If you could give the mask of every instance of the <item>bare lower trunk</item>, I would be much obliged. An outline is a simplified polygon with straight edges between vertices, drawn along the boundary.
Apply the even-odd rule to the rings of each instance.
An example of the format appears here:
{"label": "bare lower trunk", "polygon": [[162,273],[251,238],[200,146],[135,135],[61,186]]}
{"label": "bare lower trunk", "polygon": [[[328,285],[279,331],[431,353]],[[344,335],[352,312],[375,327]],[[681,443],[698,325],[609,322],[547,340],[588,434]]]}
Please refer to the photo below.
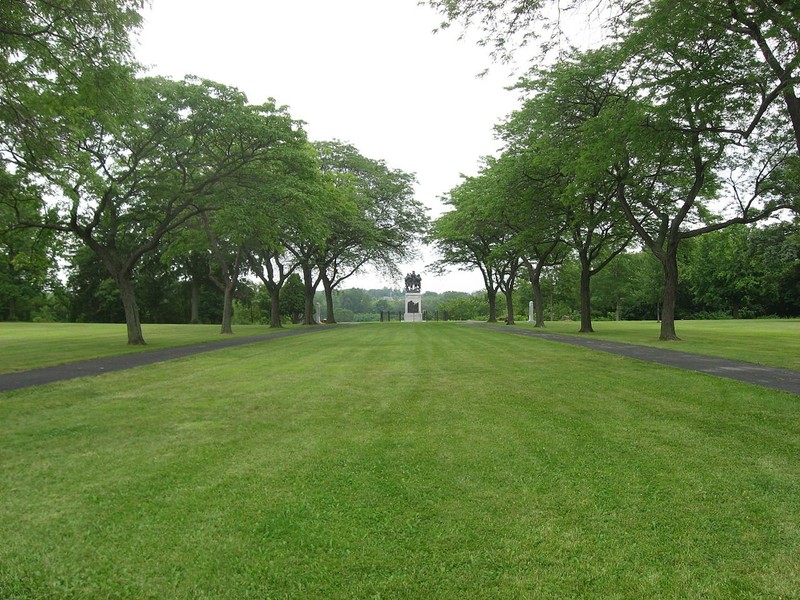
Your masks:
{"label": "bare lower trunk", "polygon": [[581,310],[580,311],[581,324],[580,333],[592,333],[593,331],[591,316],[591,269],[588,260],[581,256],[581,270],[580,293]]}
{"label": "bare lower trunk", "polygon": [[313,272],[310,266],[302,266],[303,273],[304,291],[304,306],[303,325],[315,325],[314,314],[314,308],[313,303],[315,292],[315,287],[313,279]]}
{"label": "bare lower trunk", "polygon": [[677,243],[674,246],[669,248],[665,257],[663,264],[665,280],[662,306],[661,321],[660,340],[671,341],[681,339],[677,337],[675,327],[675,318],[677,301],[678,279],[677,248]]}
{"label": "bare lower trunk", "polygon": [[533,285],[534,305],[534,309],[535,327],[540,328],[545,327],[544,312],[544,297],[538,277]]}
{"label": "bare lower trunk", "polygon": [[115,280],[118,286],[122,299],[125,315],[128,339],[128,345],[145,345],[146,343],[143,336],[139,312],[132,282],[126,273],[115,276]]}
{"label": "bare lower trunk", "polygon": [[489,309],[488,322],[493,323],[497,322],[496,309],[496,291],[492,290],[487,290]]}
{"label": "bare lower trunk", "polygon": [[224,285],[222,323],[220,333],[223,334],[232,334],[233,300],[235,289],[235,285]]}
{"label": "bare lower trunk", "polygon": [[507,318],[507,324],[512,326],[515,322],[514,314],[513,295],[511,290],[505,293],[506,300]]}
{"label": "bare lower trunk", "polygon": [[326,300],[326,324],[332,324],[336,323],[334,314],[333,297],[333,287],[330,281],[327,277],[323,277],[322,281]]}
{"label": "bare lower trunk", "polygon": [[200,324],[199,311],[199,288],[200,290],[199,282],[194,278],[192,278],[191,285],[190,310],[190,324]]}
{"label": "bare lower trunk", "polygon": [[270,322],[270,328],[282,328],[280,309],[280,288],[269,289],[271,299]]}

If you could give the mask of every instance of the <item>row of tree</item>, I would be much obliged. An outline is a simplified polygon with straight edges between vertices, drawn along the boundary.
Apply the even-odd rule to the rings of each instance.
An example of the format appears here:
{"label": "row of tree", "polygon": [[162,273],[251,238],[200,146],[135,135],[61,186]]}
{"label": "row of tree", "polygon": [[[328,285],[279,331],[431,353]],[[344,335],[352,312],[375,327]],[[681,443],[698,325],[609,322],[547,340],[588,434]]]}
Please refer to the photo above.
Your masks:
{"label": "row of tree", "polygon": [[[800,224],[781,222],[762,226],[737,225],[686,241],[679,252],[680,279],[676,307],[676,318],[800,317]],[[84,247],[74,255],[67,280],[48,290],[35,285],[11,287],[15,292],[28,291],[16,300],[19,320],[97,322],[124,322],[124,314],[117,287],[95,254]],[[209,274],[213,264],[209,255],[193,280],[184,276],[176,263],[165,262],[156,252],[144,258],[138,267],[134,284],[142,321],[151,323],[220,322],[223,293]],[[593,319],[660,319],[663,280],[660,265],[649,251],[622,252],[592,279],[590,299]],[[340,321],[379,321],[382,312],[395,315],[404,311],[404,293],[400,290],[347,288],[332,293],[334,313],[328,314],[326,293],[318,291],[313,301],[322,318]],[[539,281],[545,319],[580,320],[580,294],[581,262],[572,254],[559,264],[543,269]],[[421,304],[430,317],[470,320],[488,319],[489,305],[486,291],[474,293],[424,291]],[[273,303],[269,291],[259,282],[247,277],[237,286],[232,323],[270,323]],[[279,311],[283,319],[297,324],[305,321],[306,294],[304,281],[296,271],[288,278],[280,293]],[[529,301],[535,298],[529,277],[519,277],[513,291],[513,317],[527,318]],[[0,320],[8,320],[8,302],[1,303]],[[6,299],[4,289],[0,289],[0,298]]]}
{"label": "row of tree", "polygon": [[0,38],[0,220],[2,224],[0,286],[7,318],[17,317],[17,305],[34,288],[48,286],[55,296],[57,270],[79,278],[87,269],[102,268],[108,273],[122,306],[130,344],[144,344],[138,294],[149,285],[137,285],[137,278],[180,279],[190,288],[192,322],[199,319],[202,282],[210,277],[222,294],[222,333],[231,332],[233,298],[247,273],[258,279],[271,296],[271,326],[280,327],[280,291],[295,270],[302,276],[305,290],[304,322],[311,322],[314,293],[321,283],[328,299],[328,313],[333,320],[333,290],[365,265],[394,274],[397,265],[414,254],[414,241],[428,224],[424,209],[413,197],[414,176],[362,155],[354,147],[337,141],[310,143],[300,123],[272,100],[254,106],[235,88],[190,76],[181,81],[142,76],[130,53],[130,37],[140,23],[141,1],[33,0],[2,4]]}
{"label": "row of tree", "polygon": [[[478,176],[467,178],[445,198],[452,210],[435,221],[430,238],[442,255],[436,267],[479,269],[484,277],[491,321],[495,318],[497,293],[505,294],[508,316],[514,319],[513,292],[521,275],[528,277],[536,303],[536,325],[544,324],[541,275],[573,256],[580,264],[581,332],[592,332],[591,281],[629,248],[645,247],[660,266],[661,339],[676,339],[675,320],[679,297],[679,257],[687,242],[730,227],[797,215],[800,184],[800,101],[796,94],[800,61],[800,4],[761,0],[603,0],[588,7],[608,17],[605,42],[595,49],[562,51],[550,67],[536,67],[518,83],[523,105],[496,128],[506,147],[500,157],[488,158]],[[563,28],[547,16],[587,7],[584,2],[559,3],[522,0],[429,0],[447,18],[445,25],[458,21],[478,26],[499,57],[509,58],[548,24],[554,32]],[[747,288],[754,271],[740,262],[736,270],[706,272],[708,302],[725,287]],[[697,280],[703,261],[693,261]]]}

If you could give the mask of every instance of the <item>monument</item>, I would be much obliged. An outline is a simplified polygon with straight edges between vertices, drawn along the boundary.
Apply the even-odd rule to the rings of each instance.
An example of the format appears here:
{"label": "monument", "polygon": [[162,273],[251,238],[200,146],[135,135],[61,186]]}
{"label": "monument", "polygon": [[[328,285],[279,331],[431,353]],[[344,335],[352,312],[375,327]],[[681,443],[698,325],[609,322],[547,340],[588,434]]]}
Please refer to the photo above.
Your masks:
{"label": "monument", "polygon": [[422,322],[423,318],[421,296],[421,276],[413,272],[405,276],[405,308],[404,321],[409,322]]}

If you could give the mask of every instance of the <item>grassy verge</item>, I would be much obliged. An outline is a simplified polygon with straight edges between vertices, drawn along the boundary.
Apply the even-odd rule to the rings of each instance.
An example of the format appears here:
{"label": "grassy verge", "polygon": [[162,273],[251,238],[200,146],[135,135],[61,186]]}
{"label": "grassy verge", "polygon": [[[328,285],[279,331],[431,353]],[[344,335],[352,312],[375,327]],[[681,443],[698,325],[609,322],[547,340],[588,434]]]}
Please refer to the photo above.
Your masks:
{"label": "grassy verge", "polygon": [[499,598],[792,597],[800,587],[800,408],[795,396],[546,342],[458,326],[387,324],[338,329],[319,336],[275,340],[125,372],[0,395],[0,531],[0,598]]}
{"label": "grassy verge", "polygon": [[[16,323],[0,322],[0,373],[5,373],[108,356],[211,341],[221,338],[219,325],[143,325],[143,331],[147,346],[128,346],[125,324]],[[270,332],[265,326],[235,326],[234,337],[256,335]]]}
{"label": "grassy verge", "polygon": [[[800,370],[800,319],[766,319],[753,320],[680,321],[676,328],[681,341],[676,342],[665,342],[658,340],[660,325],[654,321],[600,321],[592,323],[596,332],[589,335],[601,339],[663,348],[726,358],[796,370]],[[580,324],[573,322],[547,322],[543,331],[562,334],[587,335],[577,333]],[[529,323],[519,322],[515,326],[533,328]]]}

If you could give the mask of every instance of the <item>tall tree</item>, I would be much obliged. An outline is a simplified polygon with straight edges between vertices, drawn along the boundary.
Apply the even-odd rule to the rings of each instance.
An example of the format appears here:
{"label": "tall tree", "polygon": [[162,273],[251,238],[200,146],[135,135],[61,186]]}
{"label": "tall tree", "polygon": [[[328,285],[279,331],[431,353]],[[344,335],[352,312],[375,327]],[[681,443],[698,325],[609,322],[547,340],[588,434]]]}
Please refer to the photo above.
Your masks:
{"label": "tall tree", "polygon": [[25,199],[20,208],[23,213],[15,213],[7,203],[0,201],[0,320],[30,320],[36,303],[42,301],[49,282],[55,279],[57,254],[63,245],[52,232],[14,228],[14,224],[20,219],[37,220],[46,209],[36,188],[25,190],[19,181],[20,177],[0,170],[0,197],[7,198],[23,195]]}
{"label": "tall tree", "polygon": [[200,216],[220,274],[216,284],[224,291],[222,333],[231,333],[233,300],[241,276],[253,259],[254,253],[261,252],[264,248],[287,247],[289,243],[311,243],[321,235],[317,232],[322,220],[319,216],[323,208],[321,200],[318,196],[319,171],[312,150],[302,129],[286,121],[282,140],[263,153],[259,160],[244,167],[239,174],[237,186],[222,188],[211,209]]}
{"label": "tall tree", "polygon": [[428,220],[424,206],[414,198],[415,176],[387,166],[384,161],[364,157],[354,146],[337,141],[316,143],[331,202],[331,209],[326,215],[329,228],[324,240],[317,250],[317,265],[326,296],[328,322],[335,322],[333,300],[333,291],[354,274],[369,266],[391,277],[399,277],[398,265],[413,258],[428,226]]}
{"label": "tall tree", "polygon": [[[563,242],[566,232],[567,214],[561,200],[567,182],[558,164],[550,163],[552,156],[542,151],[536,142],[526,135],[507,135],[505,136],[508,146],[493,166],[502,173],[500,183],[503,193],[497,196],[503,200],[491,209],[502,217],[503,223],[513,233],[512,242],[519,250],[521,264],[525,269],[532,287],[535,309],[535,327],[544,327],[544,302],[541,285],[541,276],[544,268],[561,263],[569,247]],[[512,116],[503,126],[511,129],[514,117]],[[527,130],[530,123],[526,120],[521,124],[523,130]]]}
{"label": "tall tree", "polygon": [[531,169],[542,171],[541,180],[548,181],[547,170],[553,171],[549,179],[559,183],[555,191],[559,208],[558,214],[563,220],[563,240],[576,251],[581,267],[581,332],[592,332],[591,279],[627,246],[634,234],[615,201],[617,181],[608,171],[606,158],[610,141],[606,132],[614,127],[613,119],[606,117],[624,111],[625,98],[619,87],[620,73],[612,66],[616,57],[615,50],[611,49],[567,57],[549,69],[541,71],[536,79],[525,81],[520,84],[533,93],[524,103],[523,108],[511,115],[501,129],[512,149],[527,148],[527,154],[533,158]]}
{"label": "tall tree", "polygon": [[42,160],[28,152],[15,155],[15,163],[35,178],[44,178],[58,199],[58,211],[43,222],[28,222],[23,224],[72,234],[99,256],[119,288],[125,310],[129,344],[144,344],[140,318],[131,278],[136,264],[146,254],[154,250],[165,235],[208,208],[210,201],[223,189],[237,186],[242,168],[258,161],[275,146],[294,136],[297,127],[284,110],[271,103],[252,107],[241,92],[215,83],[190,78],[179,83],[156,77],[136,80],[127,110],[116,116],[113,123],[92,122],[77,130],[68,128],[60,132],[63,155]]}
{"label": "tall tree", "polygon": [[305,285],[302,279],[297,273],[293,273],[287,280],[280,293],[280,314],[288,316],[293,324],[297,324],[302,323],[304,319],[305,303]]}
{"label": "tall tree", "polygon": [[[733,225],[756,222],[792,205],[792,198],[787,198],[780,183],[781,172],[788,166],[793,144],[786,125],[773,111],[759,120],[758,125],[744,140],[740,131],[760,102],[756,89],[762,89],[767,75],[764,65],[750,52],[748,41],[731,35],[721,43],[724,34],[712,26],[687,40],[683,35],[690,24],[678,22],[672,34],[641,37],[636,44],[640,52],[635,63],[637,96],[647,98],[649,105],[630,106],[628,115],[639,113],[639,123],[627,130],[619,129],[619,136],[629,144],[630,155],[616,153],[619,182],[616,198],[640,238],[662,264],[664,272],[664,291],[660,338],[664,340],[678,339],[675,329],[675,313],[678,289],[678,252],[681,241]],[[651,165],[650,182],[634,187],[629,184],[633,166],[645,164]],[[749,74],[746,78],[738,77],[743,71]]]}
{"label": "tall tree", "polygon": [[497,322],[497,294],[500,289],[496,272],[498,268],[498,251],[511,237],[510,232],[495,217],[488,218],[485,209],[490,198],[497,193],[497,188],[485,171],[480,176],[465,179],[462,183],[451,191],[444,201],[453,208],[439,217],[433,222],[428,238],[439,252],[440,258],[430,266],[434,272],[442,272],[452,267],[471,270],[477,268],[482,276],[489,306],[488,322]]}
{"label": "tall tree", "polygon": [[281,248],[277,246],[263,246],[259,248],[251,249],[247,256],[252,271],[261,281],[270,296],[270,315],[269,324],[270,328],[282,328],[281,317],[281,302],[280,297],[282,289],[297,268],[297,263]]}

